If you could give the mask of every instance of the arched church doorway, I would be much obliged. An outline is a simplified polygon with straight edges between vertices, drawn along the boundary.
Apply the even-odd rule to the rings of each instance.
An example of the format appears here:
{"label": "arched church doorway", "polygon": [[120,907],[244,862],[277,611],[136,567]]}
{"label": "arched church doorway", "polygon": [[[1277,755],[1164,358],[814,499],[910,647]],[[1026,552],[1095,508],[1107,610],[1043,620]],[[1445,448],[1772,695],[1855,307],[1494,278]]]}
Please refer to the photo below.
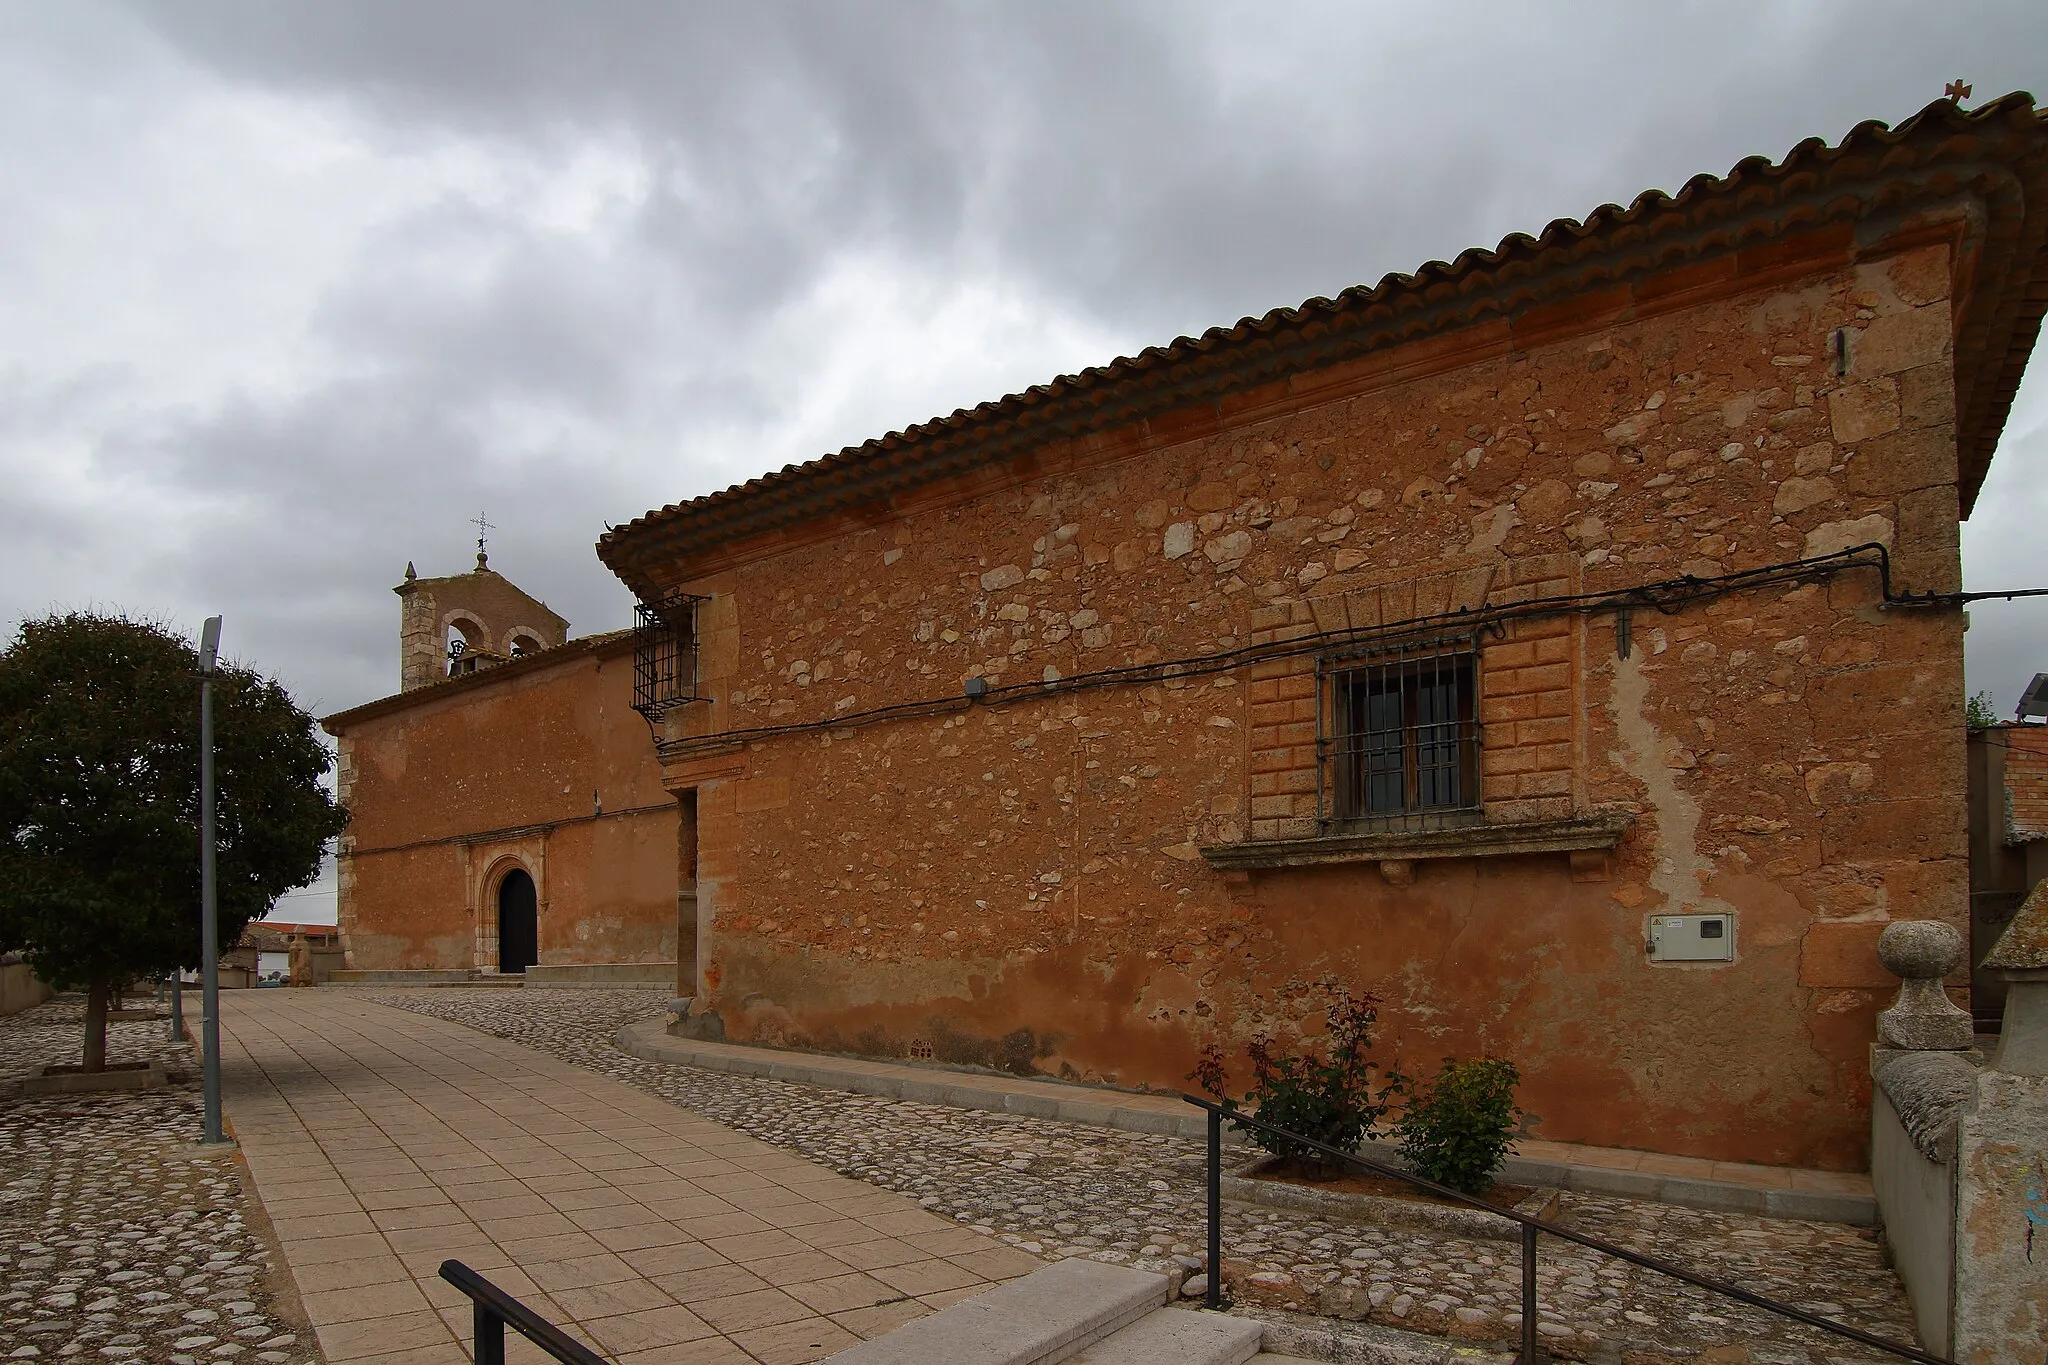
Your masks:
{"label": "arched church doorway", "polygon": [[498,892],[499,937],[499,973],[522,974],[537,961],[537,900],[535,884],[526,870],[515,868],[504,877]]}

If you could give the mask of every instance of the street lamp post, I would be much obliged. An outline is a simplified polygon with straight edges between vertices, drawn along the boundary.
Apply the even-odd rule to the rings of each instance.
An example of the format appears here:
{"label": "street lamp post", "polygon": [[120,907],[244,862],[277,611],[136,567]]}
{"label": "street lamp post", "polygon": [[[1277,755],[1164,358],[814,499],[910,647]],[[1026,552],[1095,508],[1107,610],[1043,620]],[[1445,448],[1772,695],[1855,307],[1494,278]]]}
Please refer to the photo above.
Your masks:
{"label": "street lamp post", "polygon": [[204,1144],[225,1143],[222,1127],[219,1043],[218,940],[216,894],[214,756],[211,688],[223,619],[217,616],[205,619],[200,650],[201,704],[201,808],[202,940],[203,997]]}

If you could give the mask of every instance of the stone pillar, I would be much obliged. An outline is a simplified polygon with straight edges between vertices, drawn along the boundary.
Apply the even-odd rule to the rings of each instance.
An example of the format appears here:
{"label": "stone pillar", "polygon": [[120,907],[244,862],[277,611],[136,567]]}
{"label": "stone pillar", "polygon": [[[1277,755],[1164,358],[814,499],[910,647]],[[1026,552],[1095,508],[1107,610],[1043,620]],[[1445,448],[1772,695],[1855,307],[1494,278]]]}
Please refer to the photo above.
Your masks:
{"label": "stone pillar", "polygon": [[1974,1098],[1976,1073],[1971,1017],[1948,1000],[1942,978],[1964,965],[1964,942],[1953,926],[1937,921],[1899,921],[1888,926],[1877,941],[1880,960],[1901,982],[1896,1002],[1878,1017],[1878,1040],[1872,1051],[1871,1179],[1881,1210],[1884,1236],[1913,1311],[1920,1342],[1938,1354],[1947,1354],[1951,1343],[1955,1285],[1954,1231],[1957,1196],[1956,1143],[1960,1116]]}
{"label": "stone pillar", "polygon": [[1877,950],[1884,967],[1902,980],[1894,1005],[1880,1013],[1877,1020],[1879,1047],[1910,1051],[1960,1051],[1972,1048],[1974,1031],[1971,1016],[1948,1000],[1942,979],[1962,966],[1966,953],[1960,934],[1950,925],[1936,920],[1896,921],[1881,933]]}
{"label": "stone pillar", "polygon": [[677,862],[678,876],[677,906],[676,993],[677,999],[694,999],[701,994],[698,957],[699,915],[698,892],[698,827],[697,792],[694,788],[676,792],[679,810]]}
{"label": "stone pillar", "polygon": [[2002,1365],[2048,1359],[2048,1188],[2048,881],[2037,885],[1984,962],[1984,969],[2000,972],[2009,985],[1998,1049],[1977,1079],[1974,1103],[1959,1123],[1954,1358],[1962,1365]]}

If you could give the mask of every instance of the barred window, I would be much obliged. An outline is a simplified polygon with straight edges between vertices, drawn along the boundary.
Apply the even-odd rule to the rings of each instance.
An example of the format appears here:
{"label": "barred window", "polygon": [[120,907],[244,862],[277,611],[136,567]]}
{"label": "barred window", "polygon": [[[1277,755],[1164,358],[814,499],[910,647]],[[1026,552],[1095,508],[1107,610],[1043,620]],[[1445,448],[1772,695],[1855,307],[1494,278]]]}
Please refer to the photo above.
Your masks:
{"label": "barred window", "polygon": [[702,597],[678,591],[669,593],[655,601],[636,603],[633,707],[654,727],[673,706],[699,700],[696,608]]}
{"label": "barred window", "polygon": [[1401,825],[1449,823],[1479,810],[1479,729],[1475,709],[1476,649],[1473,640],[1412,643],[1360,656],[1326,658],[1319,662],[1321,713],[1326,729],[1319,739],[1323,822]]}

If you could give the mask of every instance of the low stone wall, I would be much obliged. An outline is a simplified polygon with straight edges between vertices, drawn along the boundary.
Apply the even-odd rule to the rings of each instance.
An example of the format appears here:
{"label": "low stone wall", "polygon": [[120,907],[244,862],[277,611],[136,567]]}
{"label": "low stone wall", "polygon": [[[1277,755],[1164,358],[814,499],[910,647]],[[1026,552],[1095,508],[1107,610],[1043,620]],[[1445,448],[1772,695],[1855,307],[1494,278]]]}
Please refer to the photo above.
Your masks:
{"label": "low stone wall", "polygon": [[331,980],[337,972],[346,970],[346,954],[339,946],[322,946],[304,945],[293,949],[291,979],[292,985],[318,985]]}
{"label": "low stone wall", "polygon": [[1944,922],[1899,921],[1884,929],[1877,946],[1881,960],[1902,981],[1897,1002],[1878,1016],[1878,1045],[1873,1051],[1873,1179],[1894,1257],[1925,1345],[1966,1365],[1996,1365],[2040,1360],[2041,1343],[2048,1338],[2048,1259],[2036,1259],[2036,1239],[2048,1231],[2048,881],[2030,895],[1981,966],[2000,973],[2007,987],[1998,1048],[1987,1060],[1974,1052],[1970,1017],[1948,1000],[1942,983],[1966,961],[1960,936]]}
{"label": "low stone wall", "polygon": [[600,964],[533,965],[524,974],[529,985],[608,987],[648,987],[673,988],[677,977],[677,963],[656,961]]}
{"label": "low stone wall", "polygon": [[[428,969],[410,970],[347,969],[331,971],[326,981],[339,985],[416,986],[467,984],[477,980],[479,974],[469,969]],[[494,978],[491,984],[520,985],[518,978]]]}
{"label": "low stone wall", "polygon": [[55,995],[53,989],[36,977],[26,963],[15,961],[0,962],[0,1016],[11,1015],[39,1004]]}
{"label": "low stone wall", "polygon": [[1884,1234],[1898,1274],[1905,1285],[1922,1342],[1939,1355],[1949,1353],[1955,1269],[1956,1118],[1975,1085],[1976,1069],[1961,1053],[1896,1053],[1880,1050],[1874,1065],[1871,1177],[1883,1218]]}

